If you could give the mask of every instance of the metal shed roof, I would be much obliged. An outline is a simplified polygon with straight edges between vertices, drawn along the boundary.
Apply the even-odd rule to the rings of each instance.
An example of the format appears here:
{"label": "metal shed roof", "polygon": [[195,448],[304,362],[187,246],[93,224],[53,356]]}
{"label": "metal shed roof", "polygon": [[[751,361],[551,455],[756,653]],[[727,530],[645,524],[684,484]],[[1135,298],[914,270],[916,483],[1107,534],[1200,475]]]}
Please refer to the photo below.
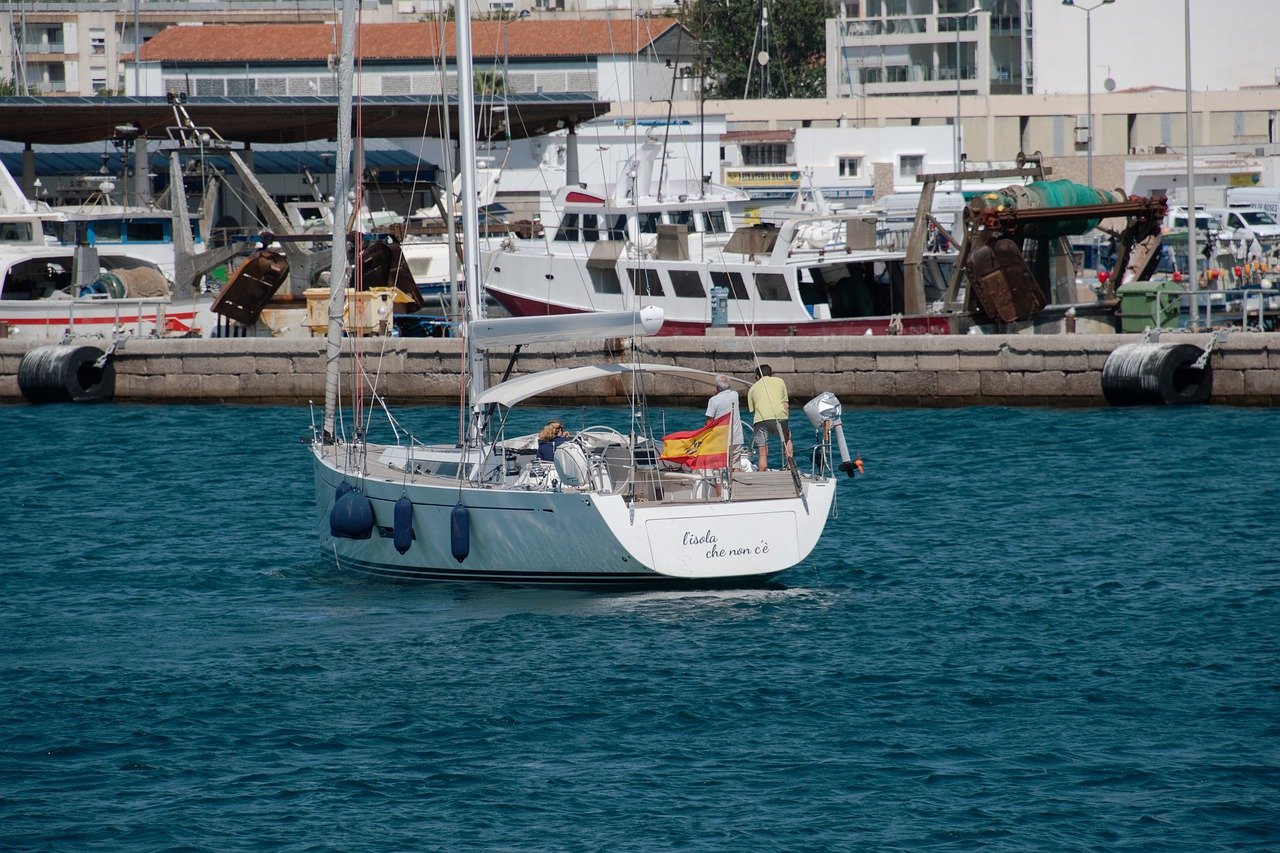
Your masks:
{"label": "metal shed roof", "polygon": [[[164,97],[0,97],[0,139],[39,145],[64,145],[110,139],[120,125],[135,124],[150,138],[167,138],[167,129],[176,124],[172,105]],[[185,107],[195,123],[215,129],[224,139],[252,143],[288,143],[333,138],[337,122],[337,98],[328,96],[258,97],[191,97]],[[494,137],[524,138],[547,133],[568,122],[581,123],[607,112],[610,105],[584,93],[525,93],[503,95],[502,102],[479,108],[482,118],[476,127],[491,128]],[[365,96],[360,100],[364,138],[442,138],[442,99],[438,96]],[[458,128],[456,98],[449,100],[450,128]]]}

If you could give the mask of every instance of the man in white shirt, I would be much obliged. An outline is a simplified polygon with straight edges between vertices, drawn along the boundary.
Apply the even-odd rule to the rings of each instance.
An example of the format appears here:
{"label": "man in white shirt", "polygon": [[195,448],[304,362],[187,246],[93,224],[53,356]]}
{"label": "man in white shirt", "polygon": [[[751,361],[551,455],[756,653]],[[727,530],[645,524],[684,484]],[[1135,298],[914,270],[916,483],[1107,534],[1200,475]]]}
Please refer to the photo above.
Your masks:
{"label": "man in white shirt", "polygon": [[[739,410],[739,393],[732,389],[729,377],[723,374],[715,376],[715,385],[718,392],[709,399],[705,415],[706,419],[705,423],[709,423],[727,413],[732,413],[731,421],[730,444],[728,451],[728,465],[735,468],[743,445],[743,432]],[[717,484],[717,494],[719,494],[719,484]]]}

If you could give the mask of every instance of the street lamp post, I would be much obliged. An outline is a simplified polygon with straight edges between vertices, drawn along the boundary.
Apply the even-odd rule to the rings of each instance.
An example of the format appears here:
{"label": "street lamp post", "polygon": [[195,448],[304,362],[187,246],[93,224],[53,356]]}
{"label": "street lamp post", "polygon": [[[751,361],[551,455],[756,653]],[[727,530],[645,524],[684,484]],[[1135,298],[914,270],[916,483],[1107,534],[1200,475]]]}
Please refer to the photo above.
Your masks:
{"label": "street lamp post", "polygon": [[1091,12],[1103,5],[1114,3],[1116,0],[1100,0],[1091,6],[1086,6],[1071,0],[1062,0],[1063,5],[1081,9],[1086,12],[1086,76],[1087,112],[1086,143],[1087,169],[1087,183],[1091,188],[1094,184],[1093,175],[1093,125],[1094,117],[1092,109],[1092,81],[1091,42]]}
{"label": "street lamp post", "polygon": [[[953,145],[954,167],[958,175],[963,169],[961,159],[962,155],[961,146],[961,118],[962,114],[961,99],[962,65],[960,36],[964,23],[969,17],[982,11],[981,7],[976,1],[971,9],[956,16],[955,68],[956,84],[956,112],[953,130]],[[962,193],[961,179],[957,178],[956,186],[957,192]]]}

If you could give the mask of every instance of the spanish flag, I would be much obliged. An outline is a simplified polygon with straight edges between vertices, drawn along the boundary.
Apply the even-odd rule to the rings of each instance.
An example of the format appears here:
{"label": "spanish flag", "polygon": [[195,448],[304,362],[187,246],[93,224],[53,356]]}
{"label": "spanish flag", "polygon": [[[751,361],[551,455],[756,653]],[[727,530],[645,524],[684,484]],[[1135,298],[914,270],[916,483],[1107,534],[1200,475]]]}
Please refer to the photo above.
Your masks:
{"label": "spanish flag", "polygon": [[663,437],[662,459],[699,470],[727,468],[727,456],[732,413],[727,413],[696,430],[674,432]]}

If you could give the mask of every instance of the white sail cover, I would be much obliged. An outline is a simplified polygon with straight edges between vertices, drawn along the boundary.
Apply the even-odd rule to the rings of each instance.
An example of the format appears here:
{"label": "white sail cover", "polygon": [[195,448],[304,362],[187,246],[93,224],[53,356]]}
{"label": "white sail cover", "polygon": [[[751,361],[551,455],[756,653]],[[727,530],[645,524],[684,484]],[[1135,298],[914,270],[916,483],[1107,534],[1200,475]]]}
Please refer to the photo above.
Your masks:
{"label": "white sail cover", "polygon": [[[654,374],[688,379],[714,386],[716,373],[681,366],[641,363],[621,364],[609,363],[542,371],[513,379],[491,387],[472,402],[474,406],[479,407],[494,404],[509,408],[526,399],[568,385],[613,376],[632,374]],[[744,386],[750,386],[746,382],[731,378],[731,382]]]}

